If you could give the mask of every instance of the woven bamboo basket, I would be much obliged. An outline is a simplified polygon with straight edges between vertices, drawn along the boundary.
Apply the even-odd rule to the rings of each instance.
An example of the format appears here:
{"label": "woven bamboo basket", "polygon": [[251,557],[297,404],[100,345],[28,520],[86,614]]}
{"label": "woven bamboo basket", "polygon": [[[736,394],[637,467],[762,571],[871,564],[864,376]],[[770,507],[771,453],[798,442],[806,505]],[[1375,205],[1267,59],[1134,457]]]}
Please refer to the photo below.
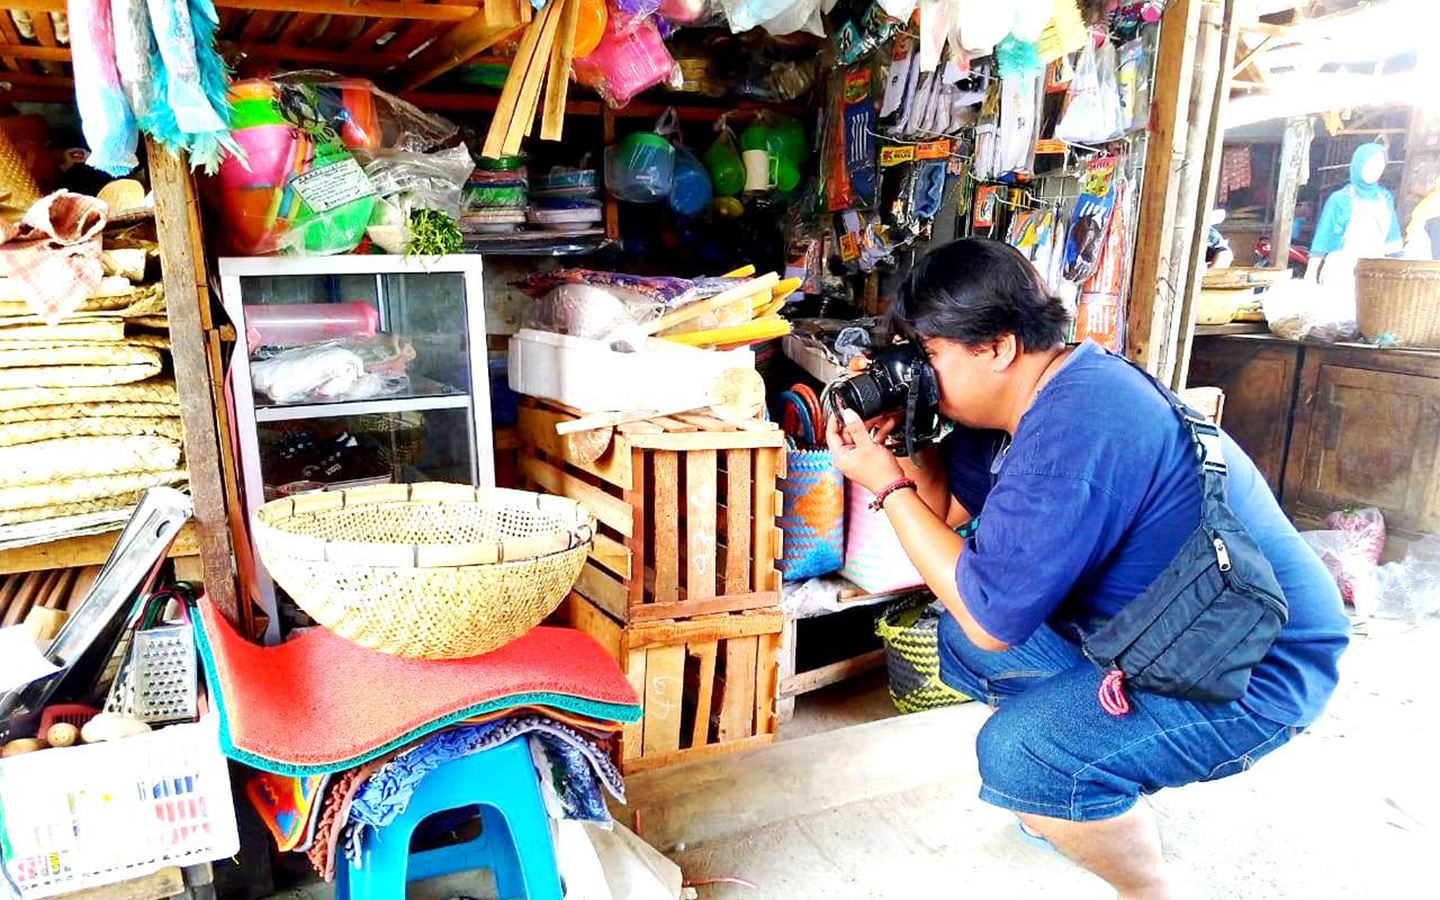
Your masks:
{"label": "woven bamboo basket", "polygon": [[1366,339],[1373,342],[1411,347],[1440,348],[1440,261],[1391,259],[1363,259],[1357,264],[1355,272],[1358,326]]}
{"label": "woven bamboo basket", "polygon": [[521,491],[437,483],[380,485],[273,500],[255,511],[252,530],[258,552],[271,575],[307,614],[336,633],[364,647],[398,656],[422,658],[461,658],[487,653],[525,634],[557,607],[579,576],[595,532],[596,522],[586,508],[573,500]]}
{"label": "woven bamboo basket", "polygon": [[6,218],[19,219],[40,197],[39,189],[23,155],[4,132],[0,130],[0,198],[0,210]]}
{"label": "woven bamboo basket", "polygon": [[425,420],[423,414],[415,412],[369,414],[358,416],[354,426],[354,432],[374,435],[382,462],[388,467],[394,469],[414,464],[419,458],[424,446]]}

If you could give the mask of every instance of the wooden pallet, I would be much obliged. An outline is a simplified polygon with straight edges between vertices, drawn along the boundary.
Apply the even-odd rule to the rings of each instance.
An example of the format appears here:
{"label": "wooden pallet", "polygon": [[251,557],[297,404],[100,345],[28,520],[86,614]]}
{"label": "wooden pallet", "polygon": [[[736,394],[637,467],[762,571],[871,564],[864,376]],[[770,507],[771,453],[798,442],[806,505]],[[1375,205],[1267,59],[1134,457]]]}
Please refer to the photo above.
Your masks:
{"label": "wooden pallet", "polygon": [[592,636],[614,656],[639,696],[645,712],[641,722],[625,726],[619,748],[619,763],[625,775],[725,753],[749,749],[774,741],[777,729],[778,656],[784,617],[778,610],[759,610],[703,616],[682,621],[652,621],[623,625],[573,591],[562,608],[568,624]]}
{"label": "wooden pallet", "polygon": [[781,577],[775,562],[782,554],[782,538],[776,520],[783,504],[776,485],[784,470],[783,434],[771,423],[756,421],[737,426],[706,416],[688,414],[619,425],[608,451],[590,463],[555,432],[555,425],[575,415],[527,398],[519,410],[520,474],[533,488],[578,499],[589,507],[601,525],[593,549],[575,589],[620,622],[638,622],[778,607]]}

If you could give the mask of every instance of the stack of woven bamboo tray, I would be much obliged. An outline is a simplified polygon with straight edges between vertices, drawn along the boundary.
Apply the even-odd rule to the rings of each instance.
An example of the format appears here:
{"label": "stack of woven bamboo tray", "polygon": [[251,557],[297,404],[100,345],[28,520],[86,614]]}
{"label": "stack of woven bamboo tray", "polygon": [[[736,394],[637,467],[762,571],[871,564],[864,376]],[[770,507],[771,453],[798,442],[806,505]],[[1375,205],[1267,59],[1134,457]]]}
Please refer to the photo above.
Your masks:
{"label": "stack of woven bamboo tray", "polygon": [[0,278],[0,549],[112,530],[127,519],[144,489],[157,485],[180,485],[187,477],[183,462],[179,402],[170,371],[168,326],[162,285],[144,282],[153,251],[142,243],[105,252],[106,276],[98,292],[57,325],[47,325],[34,314],[15,286]]}

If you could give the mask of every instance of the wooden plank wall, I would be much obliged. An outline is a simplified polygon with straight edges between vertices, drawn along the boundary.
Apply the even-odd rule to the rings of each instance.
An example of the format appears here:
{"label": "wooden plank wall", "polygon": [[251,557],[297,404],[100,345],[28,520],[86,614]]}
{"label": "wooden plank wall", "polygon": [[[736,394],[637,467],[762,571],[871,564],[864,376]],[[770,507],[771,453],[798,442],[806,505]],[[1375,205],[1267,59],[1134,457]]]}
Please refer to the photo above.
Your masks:
{"label": "wooden plank wall", "polygon": [[1231,71],[1239,33],[1236,17],[1237,0],[1224,0],[1218,3],[1207,3],[1202,10],[1195,88],[1193,92],[1188,159],[1200,161],[1200,167],[1191,165],[1188,171],[1193,175],[1181,202],[1188,202],[1193,212],[1188,221],[1182,216],[1176,230],[1176,258],[1183,261],[1183,268],[1175,272],[1175,283],[1185,286],[1172,327],[1174,351],[1168,355],[1168,369],[1162,378],[1175,391],[1185,387],[1196,320],[1199,293],[1203,282],[1210,215],[1215,203],[1224,139],[1223,115],[1231,87]]}
{"label": "wooden plank wall", "polygon": [[1180,174],[1185,167],[1190,95],[1193,77],[1195,42],[1202,0],[1176,0],[1167,6],[1162,21],[1152,99],[1152,117],[1141,195],[1127,327],[1127,354],[1153,373],[1158,373],[1156,345],[1163,345],[1168,330],[1168,313],[1174,304],[1175,287],[1167,281],[1171,267],[1174,225],[1178,211]]}
{"label": "wooden plank wall", "polygon": [[194,503],[194,521],[207,593],[227,620],[239,627],[247,623],[237,604],[229,522],[216,427],[217,420],[205,332],[211,326],[208,291],[204,282],[204,259],[196,200],[187,161],[176,158],[152,141],[146,141],[156,211],[156,225],[169,320],[176,382],[179,395],[186,457]]}
{"label": "wooden plank wall", "polygon": [[1176,0],[1168,5],[1162,21],[1153,98],[1152,124],[1142,189],[1127,330],[1127,354],[1171,386],[1183,387],[1184,367],[1193,330],[1194,298],[1200,286],[1199,248],[1203,246],[1204,222],[1213,201],[1225,107],[1237,34],[1235,0]]}

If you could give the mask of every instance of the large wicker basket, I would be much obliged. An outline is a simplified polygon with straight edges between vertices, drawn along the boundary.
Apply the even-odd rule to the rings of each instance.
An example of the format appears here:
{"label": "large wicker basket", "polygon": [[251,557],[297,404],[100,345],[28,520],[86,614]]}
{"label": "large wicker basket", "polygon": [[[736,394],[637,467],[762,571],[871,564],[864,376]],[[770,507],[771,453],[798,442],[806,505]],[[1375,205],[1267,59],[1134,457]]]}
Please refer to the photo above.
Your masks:
{"label": "large wicker basket", "polygon": [[437,483],[380,485],[273,500],[255,511],[253,529],[256,546],[271,575],[307,614],[336,633],[367,648],[403,657],[462,658],[489,652],[523,635],[557,607],[579,575],[595,533],[595,520],[581,504],[565,498],[520,491]]}
{"label": "large wicker basket", "polygon": [[1366,339],[1373,342],[1411,347],[1440,348],[1440,261],[1391,259],[1363,259],[1357,264],[1355,272],[1358,326]]}

